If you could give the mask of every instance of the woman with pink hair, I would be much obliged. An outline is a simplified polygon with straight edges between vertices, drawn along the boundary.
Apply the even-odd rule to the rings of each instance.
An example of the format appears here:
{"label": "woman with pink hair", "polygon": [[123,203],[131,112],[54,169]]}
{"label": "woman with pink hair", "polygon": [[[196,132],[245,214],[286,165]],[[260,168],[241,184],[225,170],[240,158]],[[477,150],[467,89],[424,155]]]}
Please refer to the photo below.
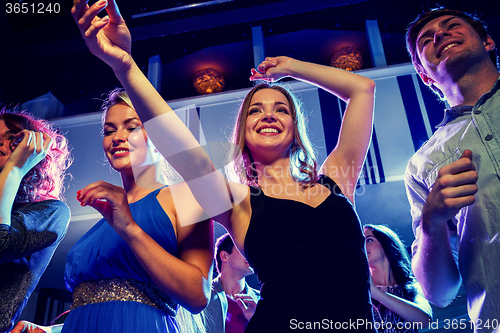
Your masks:
{"label": "woman with pink hair", "polygon": [[66,138],[53,129],[50,123],[45,120],[38,119],[26,112],[12,112],[4,108],[0,112],[0,332],[9,332],[20,315],[30,296],[49,263],[52,256],[66,232],[70,216],[69,207],[63,202],[64,179],[71,160]]}

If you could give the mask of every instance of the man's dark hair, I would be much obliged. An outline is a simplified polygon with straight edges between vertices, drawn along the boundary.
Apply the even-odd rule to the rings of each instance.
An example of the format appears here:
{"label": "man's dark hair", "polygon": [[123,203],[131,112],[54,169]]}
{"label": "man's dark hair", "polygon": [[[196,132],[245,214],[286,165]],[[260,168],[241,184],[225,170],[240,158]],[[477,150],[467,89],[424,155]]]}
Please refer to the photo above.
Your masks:
{"label": "man's dark hair", "polygon": [[220,257],[220,255],[221,251],[225,251],[231,255],[234,247],[234,243],[232,239],[229,234],[230,233],[226,233],[218,238],[216,242],[216,253],[215,257],[216,261],[216,267],[218,272],[220,273],[221,271],[222,261]]}

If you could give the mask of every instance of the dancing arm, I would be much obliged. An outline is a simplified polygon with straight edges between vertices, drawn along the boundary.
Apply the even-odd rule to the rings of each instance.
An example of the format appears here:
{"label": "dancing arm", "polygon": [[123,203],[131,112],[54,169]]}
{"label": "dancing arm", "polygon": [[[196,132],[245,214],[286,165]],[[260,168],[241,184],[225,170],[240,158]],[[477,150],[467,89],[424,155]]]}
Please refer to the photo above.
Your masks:
{"label": "dancing arm", "polygon": [[423,327],[427,327],[432,317],[432,310],[427,300],[422,295],[420,289],[417,285],[417,292],[414,301],[410,301],[392,294],[386,292],[376,287],[371,280],[371,297],[381,303],[386,307],[404,319],[409,322],[421,323]]}
{"label": "dancing arm", "polygon": [[[77,198],[83,206],[90,205],[102,214],[106,220],[127,243],[141,265],[158,287],[171,298],[193,313],[200,312],[206,305],[210,295],[212,263],[213,259],[213,223],[208,220],[182,227],[179,225],[175,210],[171,204],[170,192],[168,188],[161,191],[157,198],[172,222],[168,221],[158,221],[154,223],[176,223],[179,259],[165,250],[134,221],[124,188],[101,181],[89,185],[79,191]],[[191,202],[191,208],[201,216],[203,211],[195,202]],[[182,183],[174,186],[187,186]]]}
{"label": "dancing arm", "polygon": [[329,155],[321,168],[320,173],[328,175],[340,186],[344,194],[353,202],[356,183],[364,162],[370,141],[373,121],[373,113],[375,84],[371,79],[333,67],[320,65],[301,61],[286,57],[268,58],[258,66],[258,70],[252,70],[252,79],[277,80],[283,77],[288,76],[313,84],[335,95],[347,103],[347,108],[344,115],[337,145]]}
{"label": "dancing arm", "polygon": [[[210,217],[218,216],[217,221],[227,226],[231,219],[231,210],[234,202],[239,202],[248,196],[248,190],[246,186],[231,185],[231,195],[229,185],[221,174],[217,172],[207,153],[201,147],[189,130],[151,84],[134,61],[130,53],[131,49],[131,41],[130,34],[114,0],[110,0],[106,6],[106,1],[100,1],[89,7],[85,1],[76,1],[72,10],[72,14],[90,51],[110,66],[128,94],[136,111],[144,125],[149,136],[159,151],[185,180],[196,199]],[[105,8],[109,16],[101,19],[96,15]]]}
{"label": "dancing arm", "polygon": [[424,296],[437,306],[445,307],[455,298],[462,281],[453,253],[450,241],[450,231],[447,222],[453,219],[461,209],[474,203],[478,188],[476,184],[478,177],[472,158],[471,150],[466,150],[458,160],[441,168],[429,193],[427,188],[423,188],[407,175],[405,180],[407,188],[408,197],[412,206],[412,214],[417,222],[420,218],[420,223],[415,229],[416,238],[413,250],[412,266],[414,273],[422,287]]}

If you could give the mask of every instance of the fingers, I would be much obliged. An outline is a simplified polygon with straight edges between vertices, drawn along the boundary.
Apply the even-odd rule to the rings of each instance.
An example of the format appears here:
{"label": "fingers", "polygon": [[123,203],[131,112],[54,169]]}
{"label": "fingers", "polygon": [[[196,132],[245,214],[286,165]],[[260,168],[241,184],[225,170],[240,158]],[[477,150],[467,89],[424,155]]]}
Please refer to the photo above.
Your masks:
{"label": "fingers", "polygon": [[272,67],[276,67],[277,66],[277,62],[276,58],[267,57],[261,64],[260,63],[257,69],[260,73],[266,73],[267,70]]}
{"label": "fingers", "polygon": [[94,183],[93,183],[78,191],[76,199],[80,202],[81,206],[86,206],[88,205],[93,206],[96,202],[105,200],[108,201],[116,201],[119,196],[124,194],[123,189],[103,181],[99,181]]}
{"label": "fingers", "polygon": [[253,68],[252,67],[251,72],[250,81],[261,80],[269,81],[273,81],[273,80],[272,76],[267,73],[261,73],[256,70]]}
{"label": "fingers", "polygon": [[243,301],[239,298],[237,298],[236,301],[241,310],[244,311],[248,308],[247,307]]}
{"label": "fingers", "polygon": [[41,153],[46,154],[51,147],[53,142],[53,140],[50,136],[45,133],[39,132],[29,131],[28,141],[27,144],[29,148],[29,149],[33,149],[33,152],[37,153],[35,154],[39,154]]}
{"label": "fingers", "polygon": [[106,9],[107,12],[110,18],[111,22],[116,23],[121,23],[123,20],[115,0],[110,0],[110,1]]}
{"label": "fingers", "polygon": [[71,10],[71,13],[75,21],[78,22],[79,18],[81,18],[85,12],[89,7],[87,3],[87,0],[75,0],[73,6]]}
{"label": "fingers", "polygon": [[469,150],[465,150],[460,159],[440,169],[431,191],[424,206],[422,215],[423,220],[438,223],[448,220],[457,214],[460,209],[475,203],[475,195],[478,191],[477,181],[478,177],[474,163],[472,161],[472,152]]}
{"label": "fingers", "polygon": [[468,171],[472,170],[476,170],[474,163],[472,161],[472,153],[470,150],[466,150],[462,155],[461,158],[454,162],[442,168],[443,172],[444,173],[457,174]]}
{"label": "fingers", "polygon": [[472,151],[469,150],[465,150],[462,155],[461,158],[469,158],[467,159],[472,160]]}
{"label": "fingers", "polygon": [[72,9],[72,15],[80,30],[81,35],[84,37],[89,37],[96,34],[101,28],[105,26],[108,20],[104,19],[100,19],[97,15],[105,8],[106,8],[107,2],[106,0],[101,0],[89,7],[85,1],[78,1]]}
{"label": "fingers", "polygon": [[96,37],[100,30],[108,24],[109,20],[109,16],[106,16],[102,18],[103,19],[95,18],[92,22],[92,23],[88,29],[84,32],[84,37],[87,38],[91,38]]}
{"label": "fingers", "polygon": [[25,326],[24,321],[19,321],[21,322],[18,322],[16,326],[12,329],[11,333],[20,333],[25,332]]}

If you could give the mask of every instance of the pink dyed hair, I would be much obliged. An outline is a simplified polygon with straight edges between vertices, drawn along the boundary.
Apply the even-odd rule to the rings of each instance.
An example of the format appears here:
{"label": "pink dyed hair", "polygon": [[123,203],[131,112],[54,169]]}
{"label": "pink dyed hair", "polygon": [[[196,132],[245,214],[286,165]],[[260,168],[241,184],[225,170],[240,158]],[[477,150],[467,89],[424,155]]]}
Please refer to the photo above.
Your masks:
{"label": "pink dyed hair", "polygon": [[52,146],[45,158],[29,171],[23,178],[19,187],[15,200],[15,204],[21,204],[51,199],[64,200],[63,194],[65,189],[64,186],[64,179],[68,175],[66,171],[72,162],[72,158],[68,144],[68,140],[46,120],[40,119],[25,111],[12,111],[6,108],[0,109],[0,119],[4,120],[7,127],[14,132],[17,133],[24,129],[37,132],[43,132],[50,136],[53,140]]}

